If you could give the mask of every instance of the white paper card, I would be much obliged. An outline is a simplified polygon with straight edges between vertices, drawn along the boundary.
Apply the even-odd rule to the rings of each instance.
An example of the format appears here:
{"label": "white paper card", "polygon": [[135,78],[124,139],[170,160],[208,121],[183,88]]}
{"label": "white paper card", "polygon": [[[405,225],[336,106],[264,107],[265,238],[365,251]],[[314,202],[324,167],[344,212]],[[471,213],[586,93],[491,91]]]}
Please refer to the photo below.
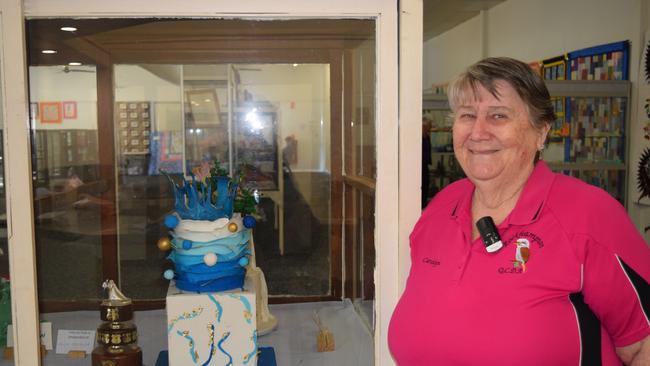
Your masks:
{"label": "white paper card", "polygon": [[92,353],[95,341],[95,331],[91,330],[68,330],[60,329],[57,334],[56,353],[59,354],[66,354],[70,351],[84,351],[88,354]]}
{"label": "white paper card", "polygon": [[[52,333],[52,322],[40,322],[40,336],[41,344],[45,346],[46,350],[53,350]],[[7,328],[7,347],[14,347],[13,332],[13,328],[11,324]]]}

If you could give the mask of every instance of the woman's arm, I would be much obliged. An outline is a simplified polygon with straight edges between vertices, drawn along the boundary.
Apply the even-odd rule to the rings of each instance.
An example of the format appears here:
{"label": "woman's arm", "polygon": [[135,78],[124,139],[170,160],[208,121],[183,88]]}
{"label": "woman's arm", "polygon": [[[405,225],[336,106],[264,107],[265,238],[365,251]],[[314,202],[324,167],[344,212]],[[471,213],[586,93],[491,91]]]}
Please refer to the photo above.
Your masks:
{"label": "woman's arm", "polygon": [[627,365],[632,366],[650,366],[650,336],[646,336],[645,338],[639,341],[628,346],[616,348],[616,351],[621,360]]}

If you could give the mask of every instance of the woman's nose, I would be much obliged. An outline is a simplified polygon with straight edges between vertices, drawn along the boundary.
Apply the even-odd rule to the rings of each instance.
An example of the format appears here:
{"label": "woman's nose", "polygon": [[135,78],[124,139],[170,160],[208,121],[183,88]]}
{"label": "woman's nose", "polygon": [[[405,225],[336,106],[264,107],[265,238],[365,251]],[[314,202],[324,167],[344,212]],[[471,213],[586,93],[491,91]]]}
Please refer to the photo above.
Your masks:
{"label": "woman's nose", "polygon": [[474,140],[481,140],[486,139],[490,137],[489,125],[487,120],[485,116],[477,116],[472,126],[470,138]]}

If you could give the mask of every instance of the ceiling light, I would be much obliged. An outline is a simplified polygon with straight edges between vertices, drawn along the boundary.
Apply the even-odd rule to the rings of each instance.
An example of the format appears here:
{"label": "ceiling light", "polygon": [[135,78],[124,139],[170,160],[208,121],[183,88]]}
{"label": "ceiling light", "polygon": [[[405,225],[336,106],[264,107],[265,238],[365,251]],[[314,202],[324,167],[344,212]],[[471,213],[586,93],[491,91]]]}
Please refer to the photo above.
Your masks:
{"label": "ceiling light", "polygon": [[58,52],[55,50],[48,49],[40,51],[44,54],[54,54]]}
{"label": "ceiling light", "polygon": [[65,26],[67,27],[61,27],[60,30],[69,32],[73,32],[77,30],[77,28],[73,27],[69,27]]}
{"label": "ceiling light", "polygon": [[293,67],[297,67],[298,65],[299,64],[295,63],[294,62]]}
{"label": "ceiling light", "polygon": [[73,66],[79,66],[83,64],[80,62],[69,62],[68,65]]}

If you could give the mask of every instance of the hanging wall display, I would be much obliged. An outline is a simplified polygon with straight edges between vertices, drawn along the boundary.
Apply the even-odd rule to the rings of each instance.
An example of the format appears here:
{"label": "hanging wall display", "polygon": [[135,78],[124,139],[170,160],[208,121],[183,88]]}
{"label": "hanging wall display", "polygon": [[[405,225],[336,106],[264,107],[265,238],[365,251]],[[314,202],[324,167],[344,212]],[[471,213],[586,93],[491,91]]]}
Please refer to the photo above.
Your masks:
{"label": "hanging wall display", "polygon": [[124,154],[148,154],[150,150],[151,119],[150,102],[134,101],[129,102],[125,101],[116,102],[116,110],[117,132],[120,152]]}
{"label": "hanging wall display", "polygon": [[62,117],[61,102],[40,102],[39,107],[40,111],[39,112],[41,123],[62,123]]}

